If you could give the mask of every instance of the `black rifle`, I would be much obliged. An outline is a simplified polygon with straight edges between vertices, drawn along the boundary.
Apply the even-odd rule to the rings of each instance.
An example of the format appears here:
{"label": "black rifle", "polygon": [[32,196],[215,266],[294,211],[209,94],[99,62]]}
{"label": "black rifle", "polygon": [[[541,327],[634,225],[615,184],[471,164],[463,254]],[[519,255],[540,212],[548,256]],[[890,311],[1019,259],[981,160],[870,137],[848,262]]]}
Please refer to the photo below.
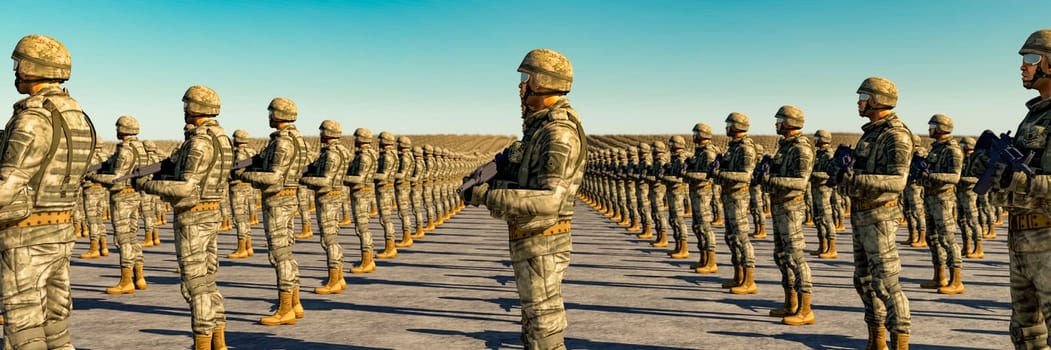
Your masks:
{"label": "black rifle", "polygon": [[930,164],[925,157],[922,157],[914,153],[913,155],[907,180],[910,182],[914,181],[922,177],[929,175],[930,171]]}
{"label": "black rifle", "polygon": [[1013,172],[1020,171],[1027,175],[1030,179],[1034,176],[1033,170],[1027,165],[1033,157],[1033,151],[1023,155],[1021,151],[1012,144],[1012,138],[1009,131],[1006,133],[1001,133],[998,138],[992,130],[985,130],[976,143],[975,148],[975,152],[984,151],[989,158],[985,170],[981,175],[974,188],[974,192],[980,194],[984,194],[988,192],[992,185],[992,181],[999,181],[1002,179],[993,179],[998,164],[1006,165],[1009,170]]}
{"label": "black rifle", "polygon": [[104,163],[99,163],[88,166],[85,170],[85,174],[86,173],[94,172],[100,170],[103,166]]}
{"label": "black rifle", "polygon": [[837,169],[835,174],[828,179],[826,185],[832,187],[841,182],[846,174],[852,171],[855,160],[852,149],[849,146],[840,144],[837,148],[833,155],[832,162]]}
{"label": "black rifle", "polygon": [[[511,148],[506,148],[504,151],[496,155],[493,160],[480,166],[469,175],[463,179],[462,185],[455,191],[462,196],[469,192],[472,188],[491,181],[498,175],[500,170],[506,168],[510,163],[510,157]],[[466,197],[464,199],[470,199]]]}
{"label": "black rifle", "polygon": [[751,185],[758,185],[762,183],[764,177],[769,174],[771,169],[772,157],[769,155],[764,155],[756,166],[753,172],[751,181]]}
{"label": "black rifle", "polygon": [[720,169],[722,161],[723,161],[723,156],[722,154],[718,154],[714,160],[710,163],[709,164],[707,171],[709,177],[712,177],[715,171]]}
{"label": "black rifle", "polygon": [[169,157],[159,162],[136,168],[127,174],[114,180],[114,182],[119,182],[130,179],[135,179],[155,174],[168,175],[174,175],[175,167],[173,160]]}

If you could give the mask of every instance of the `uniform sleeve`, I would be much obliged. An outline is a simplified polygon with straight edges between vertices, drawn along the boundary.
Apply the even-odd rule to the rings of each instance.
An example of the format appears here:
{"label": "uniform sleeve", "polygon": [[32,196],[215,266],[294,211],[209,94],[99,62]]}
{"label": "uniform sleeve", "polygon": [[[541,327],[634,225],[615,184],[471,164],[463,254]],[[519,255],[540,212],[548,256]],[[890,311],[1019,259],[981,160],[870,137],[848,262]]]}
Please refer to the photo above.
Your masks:
{"label": "uniform sleeve", "polygon": [[265,186],[271,186],[279,184],[284,178],[295,155],[294,146],[291,139],[287,137],[282,136],[274,138],[274,152],[270,163],[272,166],[271,171],[267,172],[257,171],[247,171],[242,174],[242,179],[257,185]]}
{"label": "uniform sleeve", "polygon": [[795,162],[789,162],[789,170],[786,176],[771,176],[769,183],[770,186],[778,189],[793,191],[802,191],[806,189],[812,171],[814,160],[814,156],[809,146],[802,144],[796,144],[794,148],[797,155]]}
{"label": "uniform sleeve", "polygon": [[899,193],[905,189],[911,158],[911,136],[903,130],[892,130],[879,149],[888,165],[886,174],[855,174],[850,186],[855,191],[860,191],[864,193]]}
{"label": "uniform sleeve", "polygon": [[132,171],[135,165],[135,156],[132,149],[123,143],[118,146],[113,165],[113,174],[95,174],[91,176],[91,179],[107,186],[113,186],[117,178],[124,177]]}
{"label": "uniform sleeve", "polygon": [[304,176],[300,178],[300,183],[316,190],[322,188],[331,186],[331,180],[336,174],[339,163],[337,158],[336,151],[330,149],[324,153],[324,158],[320,157],[314,162],[324,162],[324,168],[320,177],[318,176]]}
{"label": "uniform sleeve", "polygon": [[197,195],[199,191],[199,186],[206,174],[207,167],[212,163],[213,151],[213,144],[207,135],[195,135],[182,146],[187,148],[179,178],[183,180],[150,180],[142,187],[146,192],[168,198],[180,199]]}
{"label": "uniform sleeve", "polygon": [[485,205],[493,213],[501,213],[503,218],[518,217],[557,216],[561,205],[567,196],[576,195],[570,191],[575,171],[583,169],[577,169],[580,156],[580,141],[577,132],[572,127],[556,125],[537,132],[546,134],[536,140],[544,143],[536,161],[540,168],[536,173],[539,189],[491,189],[488,194]]}
{"label": "uniform sleeve", "polygon": [[356,172],[345,177],[343,181],[347,184],[357,186],[363,185],[365,180],[368,176],[367,172],[373,167],[374,160],[363,151],[357,158],[359,163],[358,164]]}
{"label": "uniform sleeve", "polygon": [[827,152],[823,152],[815,156],[815,160],[813,169],[810,176],[811,178],[811,183],[816,182],[822,184],[826,183],[830,176],[828,172],[827,166],[829,163],[827,160]]}
{"label": "uniform sleeve", "polygon": [[725,182],[732,182],[727,185],[745,184],[750,183],[753,172],[757,162],[755,149],[753,145],[748,145],[741,148],[744,153],[742,161],[743,163],[743,171],[720,171],[718,177]]}
{"label": "uniform sleeve", "polygon": [[928,179],[933,186],[954,185],[960,181],[960,177],[963,161],[962,151],[958,148],[950,148],[951,158],[948,170],[948,172],[943,172],[931,173]]}
{"label": "uniform sleeve", "polygon": [[45,157],[50,147],[52,131],[52,126],[42,115],[30,111],[26,111],[14,117],[7,126],[6,146],[4,144],[4,153],[0,159],[0,207],[8,205],[12,202],[16,194],[26,189],[32,177],[40,168]]}

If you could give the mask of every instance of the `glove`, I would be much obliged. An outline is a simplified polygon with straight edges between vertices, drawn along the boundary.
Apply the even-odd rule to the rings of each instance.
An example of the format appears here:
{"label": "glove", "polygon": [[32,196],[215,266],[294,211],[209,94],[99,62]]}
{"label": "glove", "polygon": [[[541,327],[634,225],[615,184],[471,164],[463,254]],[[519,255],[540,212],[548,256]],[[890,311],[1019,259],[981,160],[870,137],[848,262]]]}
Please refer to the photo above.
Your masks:
{"label": "glove", "polygon": [[484,183],[473,187],[467,191],[464,191],[463,198],[465,202],[472,205],[476,207],[480,205],[484,205],[486,201],[487,194],[489,186],[488,183]]}
{"label": "glove", "polygon": [[963,169],[964,176],[978,177],[980,178],[985,171],[989,160],[989,158],[985,150],[979,150],[974,152],[973,156],[974,160],[971,162],[970,167]]}
{"label": "glove", "polygon": [[999,184],[1002,189],[1011,192],[1028,192],[1029,179],[1026,174],[1020,171],[1004,171],[1000,178]]}

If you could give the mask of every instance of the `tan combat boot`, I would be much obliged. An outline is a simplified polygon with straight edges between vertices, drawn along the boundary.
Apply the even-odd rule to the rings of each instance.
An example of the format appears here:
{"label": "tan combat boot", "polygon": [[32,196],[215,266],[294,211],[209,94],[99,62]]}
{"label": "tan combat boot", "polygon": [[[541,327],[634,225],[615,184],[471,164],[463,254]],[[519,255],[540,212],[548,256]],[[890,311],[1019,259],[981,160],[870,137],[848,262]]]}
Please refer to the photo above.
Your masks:
{"label": "tan combat boot", "polygon": [[154,243],[152,237],[152,233],[150,229],[146,229],[144,233],[144,239],[140,244],[141,247],[146,248],[153,247]]}
{"label": "tan combat boot", "polygon": [[759,239],[764,239],[768,237],[766,230],[766,226],[764,221],[759,224],[757,224],[754,232],[752,236],[752,238]]}
{"label": "tan combat boot", "polygon": [[976,241],[975,244],[975,249],[971,252],[967,253],[966,257],[968,258],[975,259],[983,259],[984,257],[983,245],[982,241]]}
{"label": "tan combat boot", "polygon": [[756,294],[758,290],[756,285],[754,281],[754,267],[744,267],[744,277],[740,285],[735,287],[730,288],[730,293],[735,294]]}
{"label": "tan combat boot", "polygon": [[693,269],[695,272],[701,274],[712,274],[718,272],[718,268],[716,262],[716,256],[715,251],[708,251],[701,254],[706,256],[704,259],[705,265]]}
{"label": "tan combat boot", "polygon": [[213,334],[198,334],[194,333],[194,350],[212,350]]}
{"label": "tan combat boot", "polygon": [[937,289],[943,287],[947,285],[947,279],[945,274],[945,270],[944,266],[934,266],[934,275],[931,281],[921,283],[921,288],[928,289]]}
{"label": "tan combat boot", "polygon": [[819,241],[819,248],[816,250],[811,251],[809,254],[813,256],[817,256],[820,254],[825,252],[827,248],[827,241],[822,237],[820,236],[818,237]]}
{"label": "tan combat boot", "polygon": [[292,308],[293,297],[292,292],[279,292],[279,301],[277,309],[273,315],[264,317],[260,319],[260,324],[269,326],[282,325],[292,325],[296,324],[297,320],[296,316],[293,311]]}
{"label": "tan combat boot", "polygon": [[938,293],[941,294],[950,294],[948,295],[963,294],[965,291],[961,277],[962,268],[958,267],[952,269],[950,281],[948,285],[938,288]]}
{"label": "tan combat boot", "polygon": [[909,334],[895,333],[892,332],[890,342],[890,350],[908,350],[909,348],[908,341],[909,343]]}
{"label": "tan combat boot", "polygon": [[742,283],[744,267],[739,265],[734,265],[733,268],[734,270],[732,278],[720,285],[723,288],[730,288],[738,286]]}
{"label": "tan combat boot", "polygon": [[722,217],[723,216],[715,215],[713,220],[710,224],[713,226],[720,226],[724,225],[724,221]]}
{"label": "tan combat boot", "polygon": [[302,318],[305,316],[304,308],[302,306],[300,300],[300,295],[299,293],[300,289],[298,286],[293,289],[292,307],[293,313],[297,319]]}
{"label": "tan combat boot", "polygon": [[652,226],[646,226],[641,233],[635,236],[639,239],[649,239],[654,237],[652,230]]}
{"label": "tan combat boot", "polygon": [[682,241],[676,240],[675,241],[675,245],[673,249],[665,253],[669,256],[670,256],[676,253],[680,250],[681,242]]}
{"label": "tan combat boot", "polygon": [[960,255],[961,256],[966,256],[970,254],[971,250],[971,241],[965,237],[964,237],[961,248]]}
{"label": "tan combat boot", "polygon": [[357,266],[351,268],[350,271],[353,274],[370,273],[375,271],[376,267],[375,263],[373,259],[373,253],[371,250],[362,253],[362,259],[361,263]]}
{"label": "tan combat boot", "polygon": [[88,251],[80,255],[79,258],[84,259],[94,259],[100,257],[99,248],[99,244],[98,240],[90,240],[90,245]]}
{"label": "tan combat boot", "polygon": [[107,288],[105,291],[106,294],[134,294],[135,290],[135,286],[132,281],[132,268],[121,268],[121,277],[118,283],[113,287]]}
{"label": "tan combat boot", "polygon": [[657,233],[657,237],[654,241],[649,244],[653,247],[655,247],[660,248],[669,246],[668,245],[668,240],[666,231],[661,231]]}
{"label": "tan combat boot", "polygon": [[843,220],[841,220],[836,224],[835,229],[838,232],[845,232],[845,225]]}
{"label": "tan combat boot", "polygon": [[245,239],[245,250],[247,254],[248,257],[254,256],[254,250],[252,246],[252,240],[250,236]]}
{"label": "tan combat boot", "polygon": [[708,256],[703,249],[700,253],[700,256],[697,262],[690,265],[691,270],[692,269],[697,269],[703,267],[707,265],[706,258],[707,260]]}
{"label": "tan combat boot", "polygon": [[329,268],[329,273],[328,280],[325,285],[314,289],[314,293],[323,295],[334,294],[339,294],[343,292],[346,287],[346,284],[342,274],[342,266],[335,268]]}
{"label": "tan combat boot", "polygon": [[413,239],[421,239],[425,237],[425,230],[423,226],[418,224],[415,232],[412,236]]}
{"label": "tan combat boot", "polygon": [[781,308],[769,310],[769,316],[774,317],[783,317],[795,314],[799,310],[798,299],[798,295],[793,288],[784,288],[785,299],[784,300],[784,304]]}
{"label": "tan combat boot", "polygon": [[161,240],[159,237],[159,229],[155,229],[157,228],[153,229],[153,234],[154,246],[160,246],[161,244]]}
{"label": "tan combat boot", "polygon": [[219,230],[221,232],[228,232],[233,230],[233,228],[232,223],[230,218],[224,218],[222,221],[221,226]]}
{"label": "tan combat boot", "polygon": [[138,265],[134,265],[133,275],[135,288],[140,290],[144,290],[148,287],[143,273],[143,269],[144,265],[140,264],[136,264]]}
{"label": "tan combat boot", "polygon": [[310,238],[314,236],[312,229],[311,224],[309,221],[305,221],[304,223],[303,221],[301,233],[296,235],[295,239],[299,240],[300,239],[306,239]]}
{"label": "tan combat boot", "polygon": [[799,308],[797,312],[791,315],[785,316],[782,320],[783,324],[796,326],[805,325],[810,325],[815,323],[815,318],[811,308],[811,301],[812,293],[801,293],[800,296]]}
{"label": "tan combat boot", "polygon": [[828,243],[825,251],[817,256],[821,259],[836,259],[838,256],[838,254],[835,243],[835,240],[830,240],[826,242]]}
{"label": "tan combat boot", "polygon": [[395,258],[398,254],[395,244],[395,240],[389,239],[391,240],[385,240],[385,244],[384,251],[376,255],[376,258],[383,259],[390,259]]}
{"label": "tan combat boot", "polygon": [[670,255],[671,258],[676,259],[685,259],[689,258],[688,244],[686,240],[678,240],[677,243],[678,249]]}
{"label": "tan combat boot", "polygon": [[253,211],[250,215],[249,224],[252,225],[258,225],[259,223],[258,214],[254,212],[254,209]]}
{"label": "tan combat boot", "polygon": [[926,242],[926,234],[923,230],[919,230],[916,242],[912,243],[910,247],[919,248],[928,247],[927,243]]}
{"label": "tan combat boot", "polygon": [[886,339],[886,329],[882,325],[876,326],[868,325],[868,342],[866,346],[866,350],[888,350]]}
{"label": "tan combat boot", "polygon": [[225,324],[218,325],[213,329],[212,340],[212,350],[228,350],[225,340]]}
{"label": "tan combat boot", "polygon": [[987,231],[983,234],[983,238],[986,239],[993,239],[997,237],[997,236],[995,232],[995,227],[993,224],[989,224],[987,228]]}
{"label": "tan combat boot", "polygon": [[103,236],[99,238],[99,251],[101,256],[107,256],[109,255],[109,251],[105,236]]}
{"label": "tan combat boot", "polygon": [[429,221],[427,225],[424,229],[426,231],[430,232],[435,230],[436,229],[436,225],[434,221]]}
{"label": "tan combat boot", "polygon": [[913,227],[908,227],[909,235],[909,236],[906,240],[900,241],[898,242],[902,245],[910,245],[917,241],[917,233],[915,228]]}
{"label": "tan combat boot", "polygon": [[238,239],[236,252],[229,253],[227,257],[231,259],[238,259],[247,258],[247,252],[245,249],[246,241],[243,239]]}
{"label": "tan combat boot", "polygon": [[628,232],[637,232],[641,231],[641,228],[639,223],[637,219],[632,222],[631,222],[630,226],[625,229]]}
{"label": "tan combat boot", "polygon": [[84,237],[83,232],[83,228],[81,224],[76,222],[73,226],[75,237],[78,238]]}
{"label": "tan combat boot", "polygon": [[403,237],[402,241],[397,243],[394,247],[402,248],[406,248],[411,247],[414,245],[412,232],[410,231],[404,231],[403,233]]}

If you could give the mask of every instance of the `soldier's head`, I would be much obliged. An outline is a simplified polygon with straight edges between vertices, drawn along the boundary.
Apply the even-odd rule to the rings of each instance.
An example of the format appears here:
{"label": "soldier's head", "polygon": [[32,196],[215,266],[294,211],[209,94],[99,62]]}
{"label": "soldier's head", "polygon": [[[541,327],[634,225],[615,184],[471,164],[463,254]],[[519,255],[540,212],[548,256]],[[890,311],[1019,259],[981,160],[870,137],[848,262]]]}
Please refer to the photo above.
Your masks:
{"label": "soldier's head", "polygon": [[640,142],[637,146],[638,150],[638,154],[640,158],[645,159],[649,159],[651,156],[652,152],[650,144],[644,142]]}
{"label": "soldier's head", "polygon": [[700,145],[709,142],[713,136],[711,127],[707,124],[702,122],[698,122],[692,129],[693,133],[693,143]]}
{"label": "soldier's head", "polygon": [[282,97],[275,97],[268,105],[268,116],[270,128],[281,128],[283,124],[296,122],[297,116],[297,106],[292,100]]}
{"label": "soldier's head", "polygon": [[18,41],[11,57],[14,61],[15,85],[18,92],[22,94],[33,94],[35,85],[52,83],[56,84],[69,80],[71,72],[71,58],[69,52],[63,44],[55,39],[44,35],[27,35]]}
{"label": "soldier's head", "polygon": [[342,130],[341,126],[337,121],[331,120],[324,120],[319,127],[320,134],[320,138],[321,142],[325,144],[329,144],[334,142],[338,140],[342,137]]}
{"label": "soldier's head", "polygon": [[898,98],[898,90],[894,83],[884,78],[878,77],[870,77],[865,79],[857,90],[858,98],[858,109],[860,117],[866,117],[874,120],[878,120],[896,106]]}
{"label": "soldier's head", "polygon": [[953,129],[953,121],[949,116],[942,114],[935,114],[928,120],[928,130],[930,138],[937,140],[948,138]]}
{"label": "soldier's head", "polygon": [[395,136],[391,133],[387,131],[382,131],[379,135],[380,143],[380,147],[386,149],[393,148],[396,144],[396,140]]}
{"label": "soldier's head", "polygon": [[976,143],[975,138],[968,136],[962,138],[959,142],[962,150],[965,155],[973,153]]}
{"label": "soldier's head", "polygon": [[412,149],[412,144],[411,139],[407,136],[402,136],[398,137],[398,148],[403,151]]}
{"label": "soldier's head", "polygon": [[203,119],[217,116],[220,112],[221,101],[218,94],[212,89],[206,86],[200,85],[195,85],[187,89],[182,98],[184,110],[184,119],[188,125],[198,125]]}
{"label": "soldier's head", "polygon": [[530,51],[524,58],[517,70],[521,75],[519,87],[523,112],[523,116],[529,111],[539,110],[557,101],[558,96],[562,96],[570,92],[573,79],[573,71],[571,62],[562,54],[553,50],[540,48]]}
{"label": "soldier's head", "polygon": [[156,144],[152,141],[148,140],[143,140],[142,143],[145,150],[150,154],[154,154],[158,153],[158,148]]}
{"label": "soldier's head", "polygon": [[433,145],[427,144],[428,145],[424,145],[423,149],[425,158],[426,157],[433,157],[435,149]]}
{"label": "soldier's head", "polygon": [[131,116],[124,115],[117,118],[116,124],[117,138],[119,139],[123,139],[127,136],[133,136],[138,134],[140,129],[139,122],[135,118]]}
{"label": "soldier's head", "polygon": [[674,152],[680,151],[686,149],[686,143],[685,138],[679,135],[675,135],[670,137],[668,145],[670,149]]}
{"label": "soldier's head", "polygon": [[1051,69],[1051,65],[1049,65],[1048,58],[1051,57],[1051,29],[1042,29],[1031,34],[1018,52],[1022,57],[1021,71],[1023,87],[1030,89],[1035,89],[1043,91],[1051,89]]}
{"label": "soldier's head", "polygon": [[639,150],[637,146],[629,146],[627,149],[627,157],[629,161],[635,161],[639,158],[638,157]]}
{"label": "soldier's head", "polygon": [[799,134],[804,125],[805,116],[803,111],[798,107],[791,105],[783,105],[775,114],[775,129],[778,134],[786,137]]}
{"label": "soldier's head", "polygon": [[828,130],[820,129],[815,132],[814,138],[816,146],[829,146],[832,141],[832,135]]}
{"label": "soldier's head", "polygon": [[666,144],[660,141],[654,141],[653,143],[652,150],[654,157],[659,157],[667,153],[667,149]]}
{"label": "soldier's head", "polygon": [[422,159],[424,155],[424,148],[420,146],[413,146],[412,151],[414,158],[418,159]]}
{"label": "soldier's head", "polygon": [[360,148],[366,148],[370,146],[373,141],[373,134],[369,129],[365,128],[357,128],[354,133],[355,141],[355,145]]}
{"label": "soldier's head", "polygon": [[726,124],[726,135],[732,138],[743,137],[748,130],[750,125],[748,116],[739,112],[731,112],[724,121]]}
{"label": "soldier's head", "polygon": [[233,134],[233,139],[234,145],[241,145],[249,143],[249,135],[247,131],[242,129],[237,129]]}

